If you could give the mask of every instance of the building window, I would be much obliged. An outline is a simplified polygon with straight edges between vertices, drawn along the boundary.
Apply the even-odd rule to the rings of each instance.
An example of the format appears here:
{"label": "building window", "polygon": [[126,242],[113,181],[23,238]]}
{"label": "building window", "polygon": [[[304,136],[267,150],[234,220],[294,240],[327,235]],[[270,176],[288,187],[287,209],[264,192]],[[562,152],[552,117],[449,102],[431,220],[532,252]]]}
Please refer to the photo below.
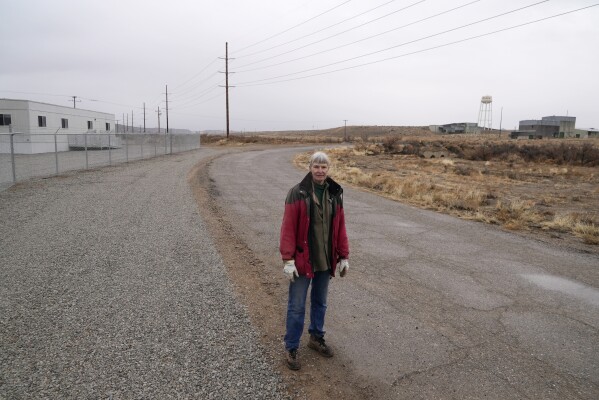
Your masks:
{"label": "building window", "polygon": [[110,131],[110,123],[106,123],[106,131]]}
{"label": "building window", "polygon": [[87,128],[88,130],[92,130],[93,128],[93,122],[91,121],[87,121]]}
{"label": "building window", "polygon": [[9,114],[0,114],[0,126],[6,126],[11,125],[11,115]]}
{"label": "building window", "polygon": [[63,118],[61,119],[62,129],[68,129],[68,119]]}
{"label": "building window", "polygon": [[44,116],[38,116],[38,127],[46,127],[46,117]]}

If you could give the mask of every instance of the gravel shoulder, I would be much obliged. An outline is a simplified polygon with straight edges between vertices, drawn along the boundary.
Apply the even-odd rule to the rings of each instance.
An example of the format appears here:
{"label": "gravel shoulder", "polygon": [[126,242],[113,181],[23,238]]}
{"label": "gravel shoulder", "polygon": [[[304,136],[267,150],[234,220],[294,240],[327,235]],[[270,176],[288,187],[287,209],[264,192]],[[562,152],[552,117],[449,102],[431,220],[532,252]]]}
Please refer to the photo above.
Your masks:
{"label": "gravel shoulder", "polygon": [[216,150],[202,149],[191,152],[90,171],[22,183],[0,193],[0,398],[124,398],[288,398],[281,376],[271,367],[256,331],[251,325],[247,310],[237,299],[220,257],[201,217],[187,180],[187,174],[198,161],[214,154]]}

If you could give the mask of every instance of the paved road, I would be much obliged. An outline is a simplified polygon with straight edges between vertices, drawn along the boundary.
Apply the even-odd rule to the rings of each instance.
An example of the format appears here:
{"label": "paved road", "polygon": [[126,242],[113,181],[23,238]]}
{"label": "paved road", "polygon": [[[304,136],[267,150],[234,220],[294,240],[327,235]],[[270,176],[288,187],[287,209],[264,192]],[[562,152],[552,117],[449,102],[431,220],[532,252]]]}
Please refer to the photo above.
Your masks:
{"label": "paved road", "polygon": [[[339,357],[347,361],[358,378],[369,383],[373,397],[423,399],[599,399],[599,259],[594,256],[554,249],[483,224],[461,220],[437,213],[419,210],[346,187],[345,200],[351,251],[351,269],[348,278],[334,280],[329,301],[327,336],[337,349]],[[280,222],[285,194],[304,175],[289,163],[298,149],[275,149],[224,156],[215,161],[210,171],[219,193],[219,200],[231,213],[229,217],[252,250],[276,261]],[[273,274],[281,273],[279,263],[272,263]]]}
{"label": "paved road", "polygon": [[265,356],[245,309],[236,298],[220,257],[198,213],[198,209],[187,180],[188,173],[199,159],[214,154],[213,150],[203,149],[191,152],[21,184],[0,193],[0,399],[64,399],[273,398],[287,398],[281,379]]}

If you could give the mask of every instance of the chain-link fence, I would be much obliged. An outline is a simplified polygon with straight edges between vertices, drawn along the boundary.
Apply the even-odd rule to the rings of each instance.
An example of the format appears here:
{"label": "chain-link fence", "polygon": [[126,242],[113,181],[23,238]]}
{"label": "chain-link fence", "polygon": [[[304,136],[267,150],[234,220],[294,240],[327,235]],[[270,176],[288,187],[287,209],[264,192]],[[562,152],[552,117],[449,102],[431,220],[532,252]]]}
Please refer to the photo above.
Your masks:
{"label": "chain-link fence", "polygon": [[42,134],[0,133],[0,188],[9,186],[19,181],[35,177],[40,177],[56,175],[68,171],[86,169],[126,162],[196,149],[200,147],[200,134],[116,134],[112,133],[100,134],[93,133],[85,134]]}

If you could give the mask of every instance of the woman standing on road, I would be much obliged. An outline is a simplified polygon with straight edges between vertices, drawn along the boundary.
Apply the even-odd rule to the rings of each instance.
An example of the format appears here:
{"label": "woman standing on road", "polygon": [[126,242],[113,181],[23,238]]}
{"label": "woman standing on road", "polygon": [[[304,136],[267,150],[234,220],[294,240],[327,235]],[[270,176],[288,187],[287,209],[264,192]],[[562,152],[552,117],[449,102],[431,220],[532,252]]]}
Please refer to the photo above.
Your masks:
{"label": "woman standing on road", "polygon": [[284,264],[284,272],[290,281],[286,325],[285,345],[287,366],[293,370],[299,370],[301,366],[297,353],[304,326],[305,306],[308,289],[311,285],[311,303],[308,347],[327,357],[333,357],[333,351],[324,341],[324,323],[327,304],[328,284],[338,267],[343,278],[349,269],[348,259],[349,247],[346,231],[343,204],[343,188],[328,176],[330,161],[328,156],[322,152],[315,152],[310,159],[310,171],[299,184],[290,189],[285,200],[285,210],[281,227],[280,250]]}

